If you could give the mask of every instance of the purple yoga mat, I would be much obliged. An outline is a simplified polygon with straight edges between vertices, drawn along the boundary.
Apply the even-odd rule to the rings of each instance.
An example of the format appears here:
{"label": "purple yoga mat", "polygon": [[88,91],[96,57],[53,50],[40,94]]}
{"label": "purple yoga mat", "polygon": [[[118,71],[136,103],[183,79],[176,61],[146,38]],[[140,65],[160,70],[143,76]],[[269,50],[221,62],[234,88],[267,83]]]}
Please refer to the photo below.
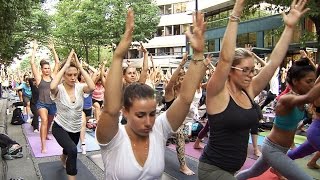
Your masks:
{"label": "purple yoga mat", "polygon": [[[202,149],[194,149],[193,146],[194,142],[188,142],[190,143],[186,143],[185,146],[185,154],[192,157],[196,159],[199,159],[200,155],[201,157]],[[175,151],[176,149],[176,145],[172,144],[171,144],[167,147],[170,149]],[[205,144],[201,143],[202,146],[205,146],[203,145]]]}
{"label": "purple yoga mat", "polygon": [[28,123],[24,123],[22,126],[26,137],[27,137],[28,142],[34,156],[38,158],[39,157],[44,157],[61,155],[62,153],[62,149],[55,139],[52,134],[50,134],[47,136],[51,139],[46,141],[47,151],[45,154],[41,153],[41,146],[40,133],[34,133],[33,131],[33,127]]}

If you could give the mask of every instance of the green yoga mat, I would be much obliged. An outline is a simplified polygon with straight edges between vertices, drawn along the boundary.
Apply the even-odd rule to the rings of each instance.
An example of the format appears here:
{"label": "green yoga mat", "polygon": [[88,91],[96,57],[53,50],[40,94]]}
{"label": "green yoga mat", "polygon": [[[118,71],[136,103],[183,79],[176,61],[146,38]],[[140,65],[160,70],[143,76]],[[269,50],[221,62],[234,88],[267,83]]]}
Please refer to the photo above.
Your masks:
{"label": "green yoga mat", "polygon": [[309,175],[318,180],[320,180],[320,170],[314,169],[309,169],[307,166],[307,164],[310,159],[313,155],[309,156],[307,156],[307,157],[295,160],[295,163]]}
{"label": "green yoga mat", "polygon": [[[300,144],[304,143],[307,138],[306,136],[296,135],[295,134],[295,139],[294,140],[295,144]],[[260,132],[259,135],[262,136],[267,136],[270,132],[271,131],[266,131],[264,132]]]}

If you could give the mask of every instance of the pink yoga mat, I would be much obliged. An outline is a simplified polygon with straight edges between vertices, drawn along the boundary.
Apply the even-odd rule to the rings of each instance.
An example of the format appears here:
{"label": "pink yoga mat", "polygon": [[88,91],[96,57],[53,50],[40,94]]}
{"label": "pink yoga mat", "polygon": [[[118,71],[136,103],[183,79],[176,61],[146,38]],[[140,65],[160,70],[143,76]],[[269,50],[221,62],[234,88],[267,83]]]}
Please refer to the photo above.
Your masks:
{"label": "pink yoga mat", "polygon": [[62,153],[62,149],[55,139],[52,134],[50,134],[48,135],[50,139],[46,141],[47,149],[47,153],[43,154],[42,152],[41,154],[41,145],[40,134],[38,133],[34,133],[33,131],[33,127],[28,123],[24,123],[22,126],[25,134],[29,143],[30,149],[31,149],[34,156],[38,158],[39,157],[44,157],[61,155]]}
{"label": "pink yoga mat", "polygon": [[257,177],[253,178],[248,179],[250,180],[279,180],[279,178],[274,174],[269,171],[271,170],[269,170],[267,171],[261,175]]}

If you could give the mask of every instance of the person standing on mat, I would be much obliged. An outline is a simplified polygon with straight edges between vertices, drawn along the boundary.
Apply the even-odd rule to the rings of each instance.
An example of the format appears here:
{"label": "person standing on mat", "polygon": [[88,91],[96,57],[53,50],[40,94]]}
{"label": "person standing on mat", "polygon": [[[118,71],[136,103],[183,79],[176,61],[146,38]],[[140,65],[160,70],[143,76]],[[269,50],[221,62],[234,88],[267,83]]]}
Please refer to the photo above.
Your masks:
{"label": "person standing on mat", "polygon": [[53,119],[56,112],[56,107],[55,103],[51,100],[50,95],[50,84],[52,80],[55,76],[59,68],[59,59],[54,48],[54,44],[50,44],[49,47],[52,51],[54,56],[55,64],[53,71],[51,73],[50,63],[45,60],[41,60],[40,63],[41,70],[41,74],[39,73],[34,61],[35,61],[35,56],[38,46],[37,42],[35,40],[33,43],[33,48],[32,55],[30,61],[33,77],[34,75],[39,92],[39,97],[38,101],[36,105],[38,110],[38,113],[41,119],[40,131],[41,145],[41,153],[46,153],[47,151],[46,144],[46,140],[48,140],[48,133]]}
{"label": "person standing on mat", "polygon": [[[71,51],[65,63],[61,65],[61,69],[60,70],[52,81],[50,85],[50,91],[52,100],[56,103],[57,109],[57,115],[54,121],[52,128],[52,133],[58,143],[63,149],[63,153],[61,156],[61,160],[66,169],[68,175],[68,179],[72,180],[76,179],[77,169],[77,145],[79,141],[82,124],[83,96],[84,93],[91,93],[95,87],[94,83],[89,75],[82,67],[73,49]],[[78,83],[77,79],[79,71],[82,74],[87,84]],[[65,80],[61,83],[62,78]]]}
{"label": "person standing on mat", "polygon": [[37,85],[36,87],[36,82],[34,78],[29,78],[28,80],[31,88],[32,94],[30,102],[30,108],[33,115],[32,123],[31,124],[33,127],[33,131],[37,133],[39,132],[39,118],[38,111],[36,105],[37,102],[39,98],[39,91]]}
{"label": "person standing on mat", "polygon": [[251,52],[243,48],[236,48],[237,30],[241,15],[245,4],[245,0],[236,0],[233,10],[229,17],[229,21],[225,33],[222,44],[219,61],[214,73],[211,77],[207,85],[207,109],[210,132],[208,143],[200,157],[198,171],[200,180],[219,179],[224,180],[235,179],[234,175],[243,165],[247,157],[247,153],[249,134],[250,129],[258,124],[259,108],[252,100],[264,89],[276,70],[281,64],[286,55],[287,50],[291,41],[294,27],[304,12],[305,1],[292,2],[296,8],[292,9],[288,15],[284,15],[284,20],[286,27],[270,56],[270,60],[262,70],[255,76],[255,67],[254,58]]}
{"label": "person standing on mat", "polygon": [[[174,101],[168,110],[161,114],[156,119],[156,108],[157,104],[154,91],[150,86],[142,83],[133,83],[127,86],[123,94],[121,90],[123,85],[122,78],[122,61],[131,44],[133,32],[134,22],[133,11],[129,8],[126,24],[126,29],[122,39],[114,52],[113,59],[109,73],[106,82],[105,100],[106,104],[103,109],[96,131],[96,137],[100,145],[106,180],[121,179],[131,180],[144,179],[160,179],[164,170],[165,162],[165,153],[166,141],[171,133],[179,128],[187,116],[191,104],[196,90],[205,74],[207,66],[203,53],[204,49],[204,34],[205,30],[204,15],[198,12],[197,15],[193,15],[193,35],[188,30],[186,34],[191,43],[194,53],[187,72],[181,85],[180,93]],[[122,107],[123,115],[127,118],[127,125],[119,125],[119,113]]]}

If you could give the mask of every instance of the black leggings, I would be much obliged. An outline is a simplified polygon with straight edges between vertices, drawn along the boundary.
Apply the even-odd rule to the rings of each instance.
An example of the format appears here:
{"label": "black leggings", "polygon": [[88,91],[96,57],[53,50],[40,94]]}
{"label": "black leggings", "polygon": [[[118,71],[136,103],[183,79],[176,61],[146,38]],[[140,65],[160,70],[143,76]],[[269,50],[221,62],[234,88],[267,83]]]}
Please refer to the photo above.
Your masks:
{"label": "black leggings", "polygon": [[33,119],[31,125],[33,126],[33,130],[39,130],[39,121],[38,117],[39,119],[38,111],[36,105],[36,104],[31,102],[30,104],[30,108],[33,115]]}
{"label": "black leggings", "polygon": [[52,133],[55,138],[60,146],[63,148],[63,154],[66,155],[67,155],[66,166],[66,170],[68,175],[72,175],[73,176],[77,174],[77,164],[76,166],[77,158],[77,145],[79,141],[80,133],[81,132],[73,133],[65,131],[61,126],[59,126],[55,121],[52,127]]}

